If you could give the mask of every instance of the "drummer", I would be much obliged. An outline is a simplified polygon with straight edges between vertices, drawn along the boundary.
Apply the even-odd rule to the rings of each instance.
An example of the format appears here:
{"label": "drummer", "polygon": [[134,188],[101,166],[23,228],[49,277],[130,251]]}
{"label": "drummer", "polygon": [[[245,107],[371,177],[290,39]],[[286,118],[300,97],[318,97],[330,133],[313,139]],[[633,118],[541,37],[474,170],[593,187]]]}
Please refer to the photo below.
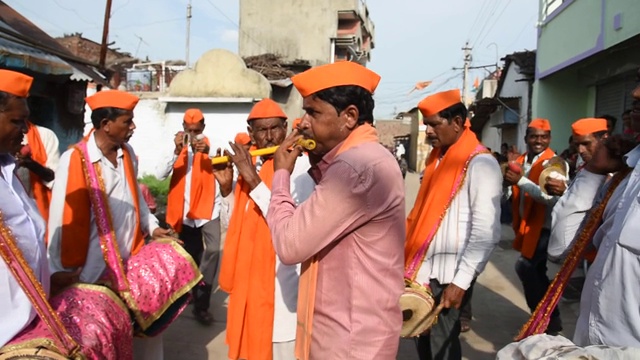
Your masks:
{"label": "drummer", "polygon": [[[139,98],[129,93],[113,90],[99,92],[85,99],[92,110],[91,118],[95,130],[82,140],[92,163],[99,168],[97,172],[107,197],[109,212],[97,216],[92,209],[87,181],[83,170],[81,152],[76,148],[71,148],[62,155],[56,174],[56,181],[53,188],[49,224],[49,263],[53,273],[51,277],[52,289],[59,289],[77,282],[96,283],[105,271],[106,266],[101,247],[101,241],[96,222],[105,220],[111,228],[119,246],[121,259],[126,260],[144,245],[143,232],[151,235],[155,238],[169,236],[169,230],[158,227],[158,220],[151,214],[145,204],[137,182],[137,158],[131,147],[126,142],[135,128],[133,120],[133,110]],[[134,344],[136,359],[162,359],[162,335],[151,338],[136,338]]]}
{"label": "drummer", "polygon": [[419,336],[418,349],[420,359],[461,359],[460,330],[460,309],[468,300],[467,291],[484,268],[492,252],[500,239],[501,171],[497,161],[489,151],[479,143],[466,118],[467,110],[461,99],[459,90],[455,89],[431,95],[420,102],[418,107],[423,116],[426,127],[426,136],[434,148],[427,160],[423,180],[414,206],[407,219],[407,235],[405,249],[405,277],[429,288],[436,300],[444,309],[429,334]]}
{"label": "drummer", "polygon": [[[16,165],[14,155],[20,151],[22,140],[27,131],[27,121],[29,114],[26,99],[33,80],[32,77],[16,72],[7,70],[0,70],[0,194],[1,236],[6,237],[8,233],[12,234],[18,249],[25,261],[15,262],[16,266],[24,265],[26,270],[32,270],[35,276],[34,280],[42,283],[45,293],[49,292],[49,275],[44,238],[46,225],[35,203],[28,195],[14,172]],[[29,299],[13,275],[5,260],[0,258],[0,305],[0,348],[36,318],[36,313]]]}

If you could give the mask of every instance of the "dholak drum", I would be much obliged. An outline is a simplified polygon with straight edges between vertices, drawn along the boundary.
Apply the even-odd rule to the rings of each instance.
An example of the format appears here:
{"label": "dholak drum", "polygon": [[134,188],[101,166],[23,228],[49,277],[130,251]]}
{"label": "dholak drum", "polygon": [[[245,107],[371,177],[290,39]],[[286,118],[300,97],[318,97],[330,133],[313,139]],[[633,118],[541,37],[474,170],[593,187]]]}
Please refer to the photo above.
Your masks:
{"label": "dholak drum", "polygon": [[[128,309],[122,301],[109,289],[103,286],[84,284],[76,284],[67,288],[50,300],[51,307],[57,312],[64,326],[69,334],[80,347],[79,352],[87,359],[131,359],[133,355],[133,328]],[[31,324],[4,346],[0,350],[0,359],[56,359],[67,359],[57,347],[47,325],[38,317]]]}
{"label": "dholak drum", "polygon": [[44,348],[26,348],[24,349],[20,349],[8,352],[9,353],[0,354],[0,360],[68,360],[68,358]]}
{"label": "dholak drum", "polygon": [[417,284],[412,284],[406,287],[400,298],[400,306],[403,317],[403,323],[400,336],[405,338],[419,336],[430,328],[434,324],[437,314],[433,317],[435,300],[428,289]]}
{"label": "dholak drum", "polygon": [[144,246],[137,254],[130,257],[126,263],[126,276],[129,283],[130,292],[126,294],[120,294],[128,305],[133,314],[135,322],[135,333],[140,337],[160,335],[182,312],[189,303],[191,297],[190,290],[202,279],[202,275],[193,259],[176,241],[169,239],[159,239]]}

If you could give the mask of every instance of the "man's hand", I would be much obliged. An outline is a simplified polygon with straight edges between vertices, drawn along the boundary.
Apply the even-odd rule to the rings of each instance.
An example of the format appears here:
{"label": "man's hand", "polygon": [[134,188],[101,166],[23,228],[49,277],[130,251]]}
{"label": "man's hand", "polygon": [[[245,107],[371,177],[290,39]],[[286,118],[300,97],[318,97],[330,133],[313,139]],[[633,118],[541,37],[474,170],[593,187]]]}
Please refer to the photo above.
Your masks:
{"label": "man's hand", "polygon": [[440,302],[445,309],[452,308],[459,309],[466,291],[453,284],[449,284],[444,290]]}
{"label": "man's hand", "polygon": [[174,153],[175,155],[179,155],[183,149],[184,143],[185,132],[181,131],[175,134],[174,141],[175,148]]}
{"label": "man's hand", "polygon": [[[222,164],[213,165],[213,173],[220,187],[221,196],[224,197],[228,196],[232,192],[233,180],[233,167],[231,162],[227,162]],[[216,151],[216,157],[222,156],[222,151],[219,147]]]}
{"label": "man's hand", "polygon": [[242,146],[238,145],[233,142],[228,142],[233,152],[233,154],[225,150],[225,155],[230,157],[238,170],[239,174],[249,186],[251,191],[258,186],[262,180],[260,178],[253,163],[252,158],[248,150]]}
{"label": "man's hand", "polygon": [[548,194],[554,196],[562,196],[566,190],[567,186],[566,182],[564,180],[556,179],[547,176],[546,180],[547,182],[545,188]]}
{"label": "man's hand", "polygon": [[154,230],[152,234],[152,239],[155,240],[161,239],[165,239],[169,238],[177,242],[181,245],[183,245],[183,242],[175,236],[175,232],[171,229],[167,229],[160,227],[159,227],[155,229]]}
{"label": "man's hand", "polygon": [[197,152],[203,153],[208,155],[210,150],[210,146],[205,143],[204,138],[204,137],[202,139],[198,139],[194,140],[194,151]]}
{"label": "man's hand", "polygon": [[37,175],[44,182],[49,182],[55,180],[55,172],[32,159],[31,155],[23,155],[19,153],[15,156],[17,162],[17,166],[25,168]]}
{"label": "man's hand", "polygon": [[511,169],[507,168],[504,178],[505,182],[510,185],[516,185],[522,177],[523,176],[521,172],[516,172]]}
{"label": "man's hand", "polygon": [[512,145],[509,149],[507,153],[507,158],[509,162],[515,162],[521,156],[520,152],[519,154],[515,145]]}
{"label": "man's hand", "polygon": [[82,270],[82,266],[72,271],[63,271],[57,272],[52,274],[50,278],[50,289],[51,297],[54,296],[65,288],[76,283],[80,281],[79,277]]}
{"label": "man's hand", "polygon": [[285,169],[290,173],[293,171],[298,156],[300,156],[303,150],[302,146],[295,143],[302,138],[297,129],[294,129],[285,139],[278,149],[276,151],[274,155],[274,170]]}

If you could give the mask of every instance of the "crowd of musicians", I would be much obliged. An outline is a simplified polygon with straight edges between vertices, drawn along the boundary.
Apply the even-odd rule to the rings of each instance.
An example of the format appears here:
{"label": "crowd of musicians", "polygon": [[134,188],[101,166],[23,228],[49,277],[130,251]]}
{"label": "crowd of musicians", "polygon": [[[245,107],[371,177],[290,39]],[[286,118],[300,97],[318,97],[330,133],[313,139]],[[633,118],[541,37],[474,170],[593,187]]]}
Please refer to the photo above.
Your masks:
{"label": "crowd of musicians", "polygon": [[[429,95],[418,104],[432,149],[412,211],[405,213],[405,183],[395,158],[380,142],[373,121],[373,94],[381,78],[374,72],[350,61],[314,67],[291,78],[303,101],[303,116],[290,128],[284,111],[269,98],[255,104],[247,119],[247,133],[239,133],[225,151],[214,147],[204,135],[205,117],[199,109],[187,109],[172,147],[155,171],[159,179],[170,177],[165,226],[160,226],[148,189],[138,184],[138,159],[128,141],[135,131],[134,110],[139,98],[123,91],[103,90],[87,98],[93,130],[60,156],[55,133],[30,122],[27,100],[33,78],[15,71],[0,71],[0,359],[21,356],[61,359],[163,359],[163,331],[188,307],[201,325],[212,325],[211,292],[218,286],[229,295],[226,322],[228,359],[396,359],[401,335],[415,337],[420,359],[462,359],[460,309],[469,303],[473,286],[501,238],[501,210],[507,202],[512,209],[515,249],[521,253],[515,265],[531,315],[517,337],[524,342],[539,334],[562,335],[562,320],[556,304],[576,268],[584,260],[589,264],[573,341],[577,347],[596,346],[640,348],[640,243],[636,237],[640,229],[640,147],[636,147],[640,124],[640,86],[633,91],[634,107],[627,115],[624,134],[614,134],[606,118],[577,119],[571,124],[574,159],[558,156],[549,148],[553,131],[547,119],[532,119],[525,133],[526,152],[512,150],[496,158],[471,131],[467,110],[457,89]],[[548,260],[563,264],[555,279],[546,274]],[[300,138],[316,141],[311,151],[299,145]],[[253,156],[253,150],[279,147],[267,155]],[[228,156],[214,165],[211,158]]]}

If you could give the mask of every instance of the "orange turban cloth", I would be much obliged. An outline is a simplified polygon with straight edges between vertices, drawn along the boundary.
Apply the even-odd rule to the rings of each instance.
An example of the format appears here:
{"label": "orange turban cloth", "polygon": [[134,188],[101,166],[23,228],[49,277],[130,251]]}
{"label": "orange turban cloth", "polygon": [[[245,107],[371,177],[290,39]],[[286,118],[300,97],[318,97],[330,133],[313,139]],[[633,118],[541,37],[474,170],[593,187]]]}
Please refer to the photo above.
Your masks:
{"label": "orange turban cloth", "polygon": [[33,77],[14,71],[1,69],[0,72],[0,91],[6,92],[15,96],[26,98],[28,94],[33,81]]}
{"label": "orange turban cloth", "polygon": [[538,118],[533,120],[532,120],[528,126],[528,127],[545,131],[551,131],[551,127],[549,121],[546,119]]}
{"label": "orange turban cloth", "polygon": [[105,108],[109,107],[132,111],[140,99],[138,97],[130,93],[117,90],[107,90],[98,92],[91,96],[85,99],[92,111],[101,108]]}
{"label": "orange turban cloth", "polygon": [[333,87],[351,85],[361,87],[373,94],[381,78],[379,75],[363,66],[353,62],[345,61],[315,67],[292,77],[291,79],[294,85],[303,97],[306,97],[320,91]]}
{"label": "orange turban cloth", "polygon": [[301,118],[297,118],[293,121],[292,128],[293,129],[294,129],[298,127],[298,126],[301,122]]}
{"label": "orange turban cloth", "polygon": [[203,120],[204,120],[204,116],[200,109],[194,108],[189,108],[191,109],[187,109],[184,115],[183,119],[185,123],[190,124],[196,124]]}
{"label": "orange turban cloth", "polygon": [[441,111],[461,102],[461,97],[459,89],[454,89],[446,91],[437,93],[429,96],[422,100],[418,105],[420,111],[424,117],[428,117],[437,114]]}
{"label": "orange turban cloth", "polygon": [[242,132],[237,134],[236,135],[234,141],[235,143],[243,145],[247,145],[247,144],[251,143],[251,139],[249,135],[246,133]]}
{"label": "orange turban cloth", "polygon": [[600,132],[607,131],[608,129],[606,120],[601,118],[585,118],[577,121],[572,124],[572,132],[574,136],[584,136],[595,133]]}
{"label": "orange turban cloth", "polygon": [[258,119],[271,118],[278,118],[287,119],[287,116],[276,102],[268,98],[265,98],[259,102],[254,105],[247,119],[249,121]]}

